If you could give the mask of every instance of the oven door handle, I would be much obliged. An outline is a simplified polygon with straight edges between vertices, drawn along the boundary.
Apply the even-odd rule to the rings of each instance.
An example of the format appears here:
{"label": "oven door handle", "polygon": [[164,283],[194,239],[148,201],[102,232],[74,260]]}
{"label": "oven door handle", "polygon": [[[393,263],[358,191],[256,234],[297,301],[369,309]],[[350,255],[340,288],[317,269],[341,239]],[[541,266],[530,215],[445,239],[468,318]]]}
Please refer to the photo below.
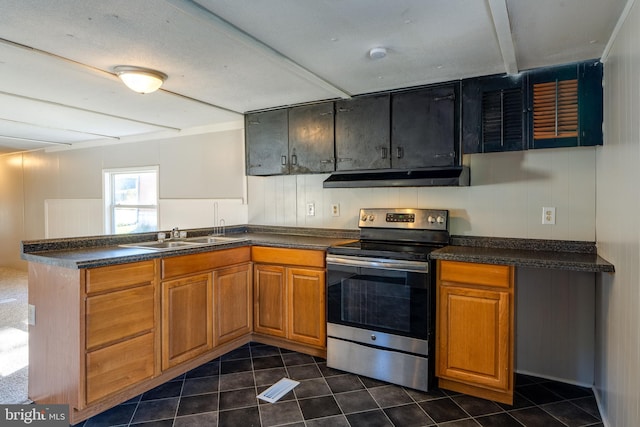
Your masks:
{"label": "oven door handle", "polygon": [[385,270],[407,271],[412,272],[425,273],[429,273],[429,263],[417,261],[396,260],[380,258],[357,257],[334,255],[327,255],[326,260],[327,264],[369,268]]}

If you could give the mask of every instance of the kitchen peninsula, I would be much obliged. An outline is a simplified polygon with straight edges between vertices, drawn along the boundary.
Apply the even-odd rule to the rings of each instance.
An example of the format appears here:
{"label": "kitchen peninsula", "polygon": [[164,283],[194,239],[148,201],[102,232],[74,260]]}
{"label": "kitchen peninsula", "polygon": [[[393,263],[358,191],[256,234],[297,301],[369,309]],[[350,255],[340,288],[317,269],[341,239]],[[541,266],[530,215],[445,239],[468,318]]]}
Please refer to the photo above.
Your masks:
{"label": "kitchen peninsula", "polygon": [[[30,326],[30,374],[29,397],[39,403],[69,403],[72,423],[81,421],[253,340],[321,356],[325,354],[324,308],[325,250],[329,246],[357,238],[357,231],[249,226],[227,228],[228,233],[244,239],[214,246],[200,246],[162,251],[124,247],[118,245],[155,239],[155,233],[31,241],[22,242],[22,258],[29,262],[29,303],[35,307],[35,325]],[[595,272],[613,272],[613,266],[597,256],[594,245],[548,247],[549,251],[517,250],[533,242],[519,239],[509,240],[509,248],[482,248],[474,245],[487,244],[487,239],[454,238],[451,245],[435,252],[431,257],[478,263],[497,263],[514,266],[532,266]],[[211,229],[189,230],[189,236],[207,235]],[[591,253],[575,253],[589,246]],[[536,246],[550,241],[536,241]],[[563,249],[575,252],[556,252]]]}

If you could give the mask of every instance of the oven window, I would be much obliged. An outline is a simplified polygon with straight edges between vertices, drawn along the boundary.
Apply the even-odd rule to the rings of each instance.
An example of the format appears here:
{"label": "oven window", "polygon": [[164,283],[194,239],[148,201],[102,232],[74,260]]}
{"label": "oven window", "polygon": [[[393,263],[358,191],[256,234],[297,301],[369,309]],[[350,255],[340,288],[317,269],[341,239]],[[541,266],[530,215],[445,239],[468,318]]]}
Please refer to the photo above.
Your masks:
{"label": "oven window", "polygon": [[342,279],[341,288],[341,313],[342,321],[367,327],[391,329],[395,331],[410,332],[411,289],[406,282],[406,278],[398,277],[385,277],[366,275],[357,275]]}
{"label": "oven window", "polygon": [[402,271],[328,264],[327,288],[327,316],[328,322],[364,329],[424,339],[428,337],[428,327],[433,314],[431,306],[429,274]]}

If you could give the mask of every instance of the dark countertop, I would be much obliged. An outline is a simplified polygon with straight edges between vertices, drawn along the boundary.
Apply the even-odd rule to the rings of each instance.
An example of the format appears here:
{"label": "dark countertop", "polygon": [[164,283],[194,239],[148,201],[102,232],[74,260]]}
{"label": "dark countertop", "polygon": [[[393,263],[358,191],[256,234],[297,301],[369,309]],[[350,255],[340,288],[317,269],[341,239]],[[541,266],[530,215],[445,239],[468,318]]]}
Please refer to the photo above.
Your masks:
{"label": "dark countertop", "polygon": [[[302,235],[302,230],[297,228],[251,227],[240,228],[230,230],[225,236],[242,238],[243,240],[221,244],[196,246],[178,249],[157,251],[150,249],[123,247],[118,245],[155,240],[156,233],[140,235],[134,239],[130,236],[109,236],[69,239],[50,239],[38,241],[26,241],[22,243],[22,260],[74,269],[89,268],[174,256],[192,254],[252,245],[301,249],[325,250],[330,246],[357,239],[359,232],[346,230],[320,230],[306,229],[307,235]],[[199,234],[189,234],[189,236],[196,236]],[[203,235],[207,235],[206,231],[202,231]]]}
{"label": "dark countertop", "polygon": [[527,267],[589,272],[615,272],[614,265],[597,255],[595,242],[558,241],[527,239],[485,238],[465,237],[454,237],[450,240],[454,244],[434,251],[430,255],[432,259],[455,261],[511,265],[518,267]]}
{"label": "dark countertop", "polygon": [[[22,260],[70,268],[90,268],[174,256],[206,252],[243,246],[254,245],[300,249],[325,250],[330,246],[358,239],[359,230],[345,230],[258,226],[227,227],[227,237],[239,237],[245,240],[221,244],[160,251],[118,246],[124,244],[155,240],[157,233],[142,233],[133,235],[84,237],[80,238],[52,239],[22,242]],[[479,237],[451,236],[451,245],[431,252],[431,259],[510,265],[518,267],[528,267],[590,272],[615,272],[614,265],[597,255],[595,242]],[[189,230],[189,237],[204,236],[211,233],[211,229]]]}

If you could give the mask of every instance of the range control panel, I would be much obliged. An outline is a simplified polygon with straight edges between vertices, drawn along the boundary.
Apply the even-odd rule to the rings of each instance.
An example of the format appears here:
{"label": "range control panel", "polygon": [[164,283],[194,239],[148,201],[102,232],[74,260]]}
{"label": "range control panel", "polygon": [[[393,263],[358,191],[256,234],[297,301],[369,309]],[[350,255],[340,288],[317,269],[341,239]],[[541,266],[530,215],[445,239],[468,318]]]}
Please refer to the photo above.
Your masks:
{"label": "range control panel", "polygon": [[406,229],[441,230],[448,231],[448,226],[449,214],[448,210],[401,208],[392,208],[388,209],[382,208],[371,208],[367,209],[360,209],[359,220],[359,228],[383,228]]}

